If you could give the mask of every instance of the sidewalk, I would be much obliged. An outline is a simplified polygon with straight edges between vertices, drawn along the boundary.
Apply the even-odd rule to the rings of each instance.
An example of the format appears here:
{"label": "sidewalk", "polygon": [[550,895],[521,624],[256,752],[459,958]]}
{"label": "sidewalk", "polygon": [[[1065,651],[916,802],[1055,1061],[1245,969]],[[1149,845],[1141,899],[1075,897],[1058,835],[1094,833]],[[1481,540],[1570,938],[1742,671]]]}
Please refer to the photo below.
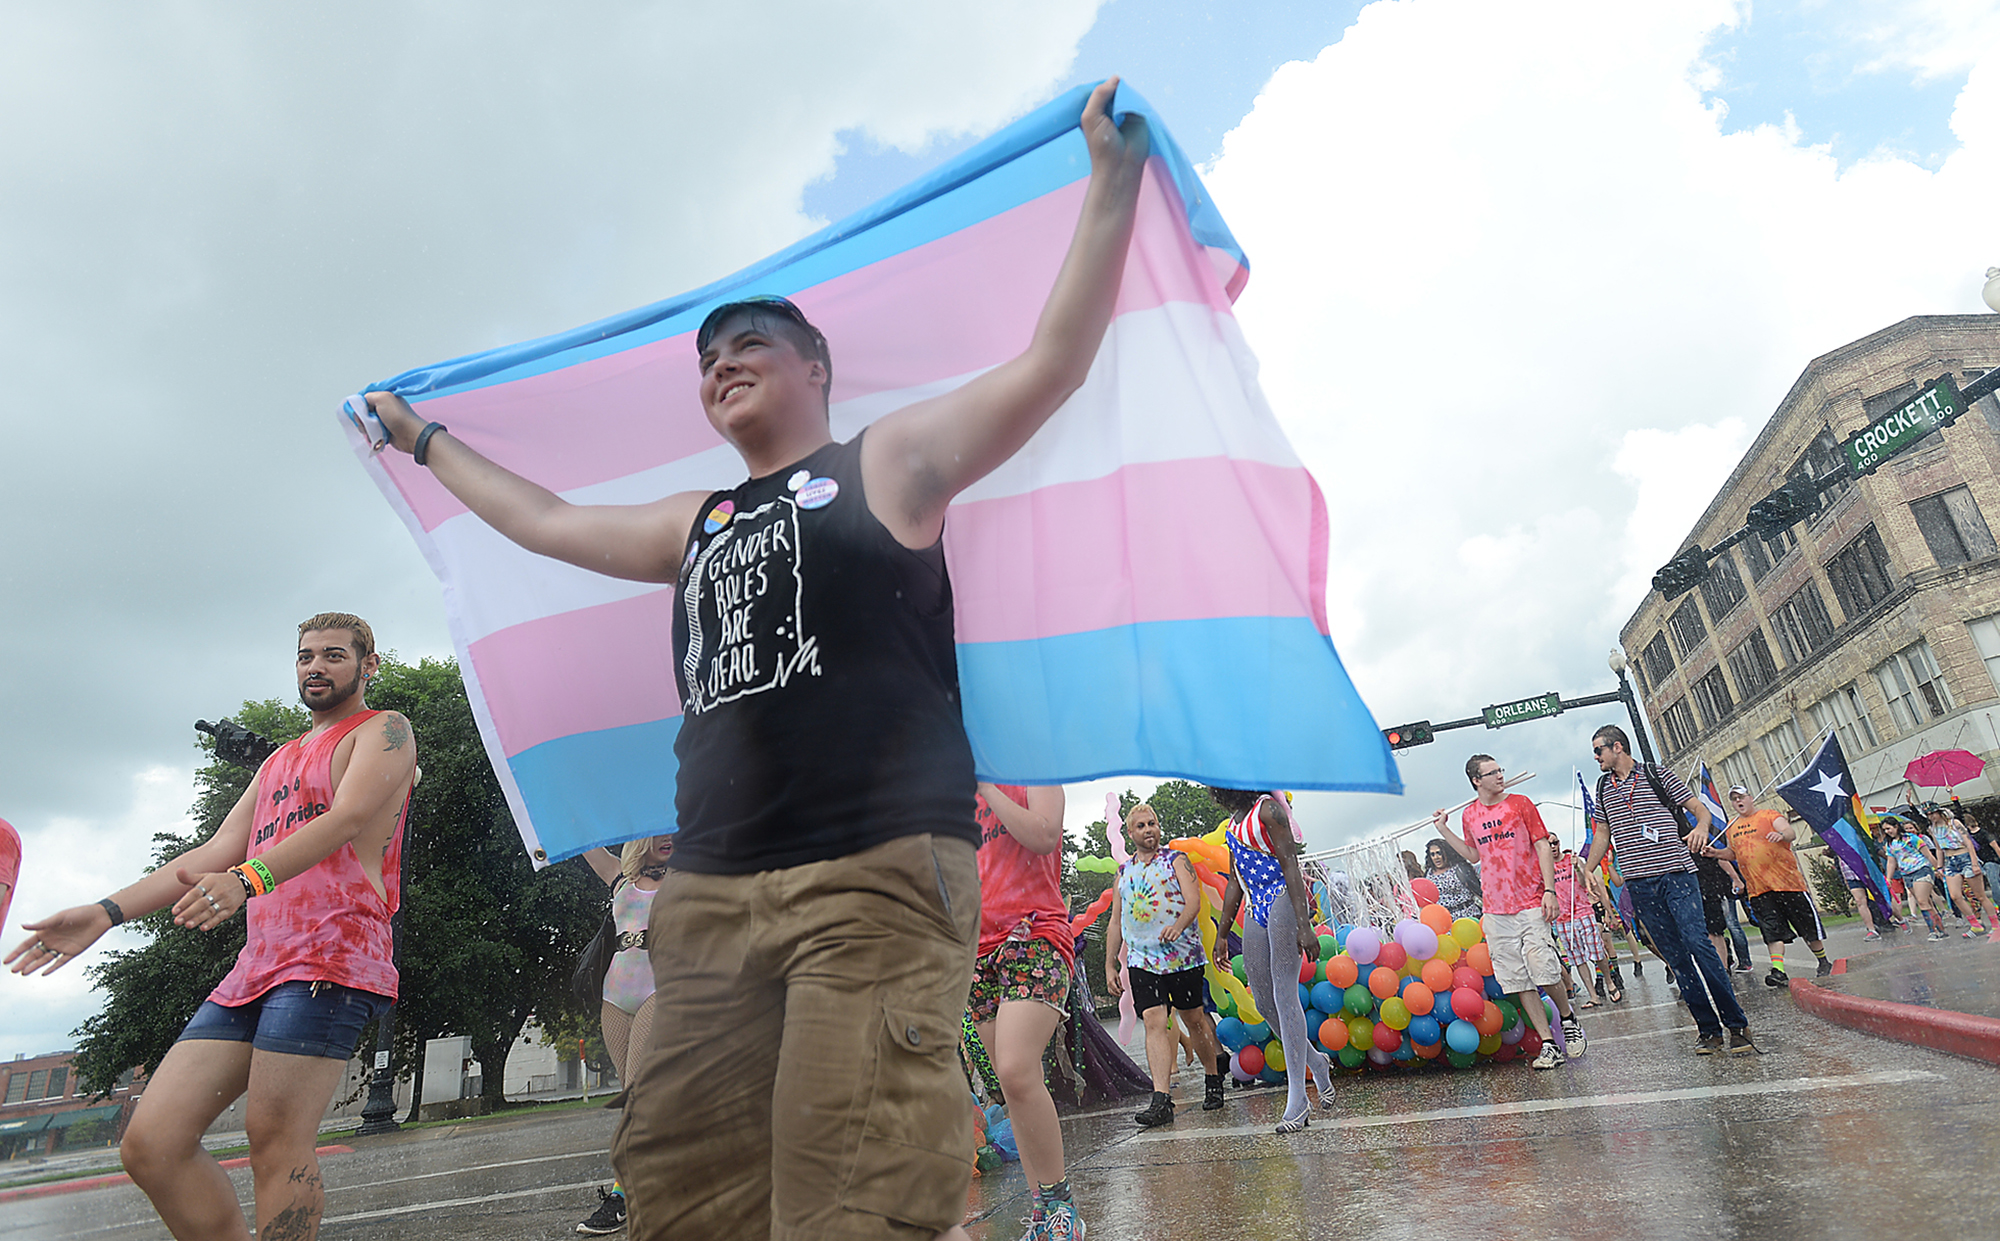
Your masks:
{"label": "sidewalk", "polygon": [[1921,928],[1907,929],[1866,945],[1843,935],[1834,955],[1844,948],[1856,953],[1838,961],[1835,974],[1823,979],[1796,978],[1790,992],[1803,1010],[1823,1019],[1875,1035],[2000,1065],[2000,945],[1981,936],[1968,941],[1959,935],[1964,925],[1954,922],[1950,940],[1928,943]]}

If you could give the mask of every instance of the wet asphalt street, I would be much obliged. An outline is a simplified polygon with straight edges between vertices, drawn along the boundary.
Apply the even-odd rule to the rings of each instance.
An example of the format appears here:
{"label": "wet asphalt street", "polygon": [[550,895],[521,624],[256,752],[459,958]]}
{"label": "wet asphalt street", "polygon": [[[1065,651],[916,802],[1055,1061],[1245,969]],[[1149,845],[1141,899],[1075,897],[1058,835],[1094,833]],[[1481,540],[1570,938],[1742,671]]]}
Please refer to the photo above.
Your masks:
{"label": "wet asphalt street", "polygon": [[[1176,1084],[1185,1105],[1173,1127],[1142,1132],[1129,1121],[1138,1103],[1065,1119],[1071,1177],[1092,1237],[1763,1238],[1931,1237],[1990,1234],[2000,1210],[1992,1163],[2000,1148],[2000,1070],[1832,1026],[1797,1010],[1787,993],[1763,986],[1756,975],[1736,975],[1762,1055],[1695,1057],[1693,1024],[1670,998],[1658,964],[1629,984],[1624,1005],[1585,1012],[1591,1050],[1564,1069],[1539,1074],[1518,1063],[1463,1071],[1338,1079],[1339,1115],[1288,1138],[1271,1133],[1284,1099],[1282,1090],[1234,1091],[1221,1112],[1199,1111],[1200,1076],[1190,1068]],[[327,1156],[328,1239],[563,1238],[594,1207],[616,1114],[590,1109],[353,1140],[354,1153]],[[120,1186],[0,1203],[0,1240],[166,1238],[137,1189]],[[1018,1237],[1026,1190],[1017,1164],[975,1181],[968,1211],[975,1239]],[[1983,967],[2000,945],[1952,945]],[[1834,953],[1863,947],[1836,931]],[[231,1176],[247,1199],[247,1170]]]}

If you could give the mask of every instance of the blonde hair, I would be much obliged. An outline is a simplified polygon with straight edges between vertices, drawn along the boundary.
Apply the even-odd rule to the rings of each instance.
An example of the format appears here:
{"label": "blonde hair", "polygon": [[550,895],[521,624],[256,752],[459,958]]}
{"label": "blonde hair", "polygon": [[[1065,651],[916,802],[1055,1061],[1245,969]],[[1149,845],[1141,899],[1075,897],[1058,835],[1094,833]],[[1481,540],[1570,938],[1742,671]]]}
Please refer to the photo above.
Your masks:
{"label": "blonde hair", "polygon": [[323,612],[309,618],[299,624],[298,633],[301,638],[308,632],[320,630],[347,629],[353,633],[356,647],[355,658],[362,659],[375,651],[375,642],[372,629],[366,621],[352,614],[333,612]]}
{"label": "blonde hair", "polygon": [[1152,814],[1157,824],[1159,820],[1158,812],[1148,802],[1142,801],[1137,803],[1127,810],[1123,816],[1124,822],[1128,830],[1133,816],[1142,808]]}
{"label": "blonde hair", "polygon": [[625,843],[620,856],[620,872],[628,882],[635,882],[639,878],[644,860],[653,848],[657,836],[647,836]]}

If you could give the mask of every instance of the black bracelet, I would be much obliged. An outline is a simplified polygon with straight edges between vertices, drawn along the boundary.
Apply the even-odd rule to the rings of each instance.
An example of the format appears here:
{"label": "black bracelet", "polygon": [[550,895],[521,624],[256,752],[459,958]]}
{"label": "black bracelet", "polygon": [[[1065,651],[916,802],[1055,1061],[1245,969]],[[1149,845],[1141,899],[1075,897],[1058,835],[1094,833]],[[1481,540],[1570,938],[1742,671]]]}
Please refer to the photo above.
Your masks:
{"label": "black bracelet", "polygon": [[432,421],[425,426],[416,439],[412,454],[415,463],[420,466],[427,466],[427,447],[433,435],[442,431],[448,431],[447,427],[440,422]]}
{"label": "black bracelet", "polygon": [[230,872],[239,880],[244,892],[246,903],[257,894],[249,876],[239,869],[231,868]]}
{"label": "black bracelet", "polygon": [[103,908],[109,916],[114,927],[120,925],[126,920],[123,911],[112,899],[107,897],[96,903]]}

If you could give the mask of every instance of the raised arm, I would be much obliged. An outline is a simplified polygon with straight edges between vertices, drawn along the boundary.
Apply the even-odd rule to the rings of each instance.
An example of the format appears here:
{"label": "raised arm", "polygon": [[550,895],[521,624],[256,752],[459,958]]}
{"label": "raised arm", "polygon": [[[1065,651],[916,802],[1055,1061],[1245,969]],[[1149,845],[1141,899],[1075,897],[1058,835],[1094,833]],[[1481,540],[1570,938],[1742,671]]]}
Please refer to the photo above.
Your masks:
{"label": "raised arm", "polygon": [[[683,492],[643,505],[576,505],[484,457],[442,429],[427,440],[425,463],[440,483],[486,523],[524,549],[612,577],[651,582],[673,581],[685,542],[706,493]],[[428,422],[395,393],[376,391],[365,395],[400,451],[410,453]]]}
{"label": "raised arm", "polygon": [[1467,861],[1476,863],[1479,859],[1477,847],[1451,829],[1449,812],[1441,809],[1434,811],[1432,820],[1434,827],[1459,855]]}
{"label": "raised arm", "polygon": [[871,511],[905,546],[924,547],[936,542],[950,500],[1012,456],[1085,381],[1111,318],[1126,261],[1150,140],[1142,117],[1128,116],[1123,126],[1113,124],[1109,109],[1119,79],[1111,78],[1092,92],[1080,122],[1090,151],[1091,175],[1081,215],[1070,247],[1026,351],[951,392],[883,416],[869,431],[863,445],[862,468]]}
{"label": "raised arm", "polygon": [[991,783],[980,782],[976,788],[996,817],[1015,840],[1032,853],[1046,855],[1058,849],[1062,843],[1065,800],[1062,786],[1033,786],[1026,789],[1028,803],[1025,807],[1014,801]]}

